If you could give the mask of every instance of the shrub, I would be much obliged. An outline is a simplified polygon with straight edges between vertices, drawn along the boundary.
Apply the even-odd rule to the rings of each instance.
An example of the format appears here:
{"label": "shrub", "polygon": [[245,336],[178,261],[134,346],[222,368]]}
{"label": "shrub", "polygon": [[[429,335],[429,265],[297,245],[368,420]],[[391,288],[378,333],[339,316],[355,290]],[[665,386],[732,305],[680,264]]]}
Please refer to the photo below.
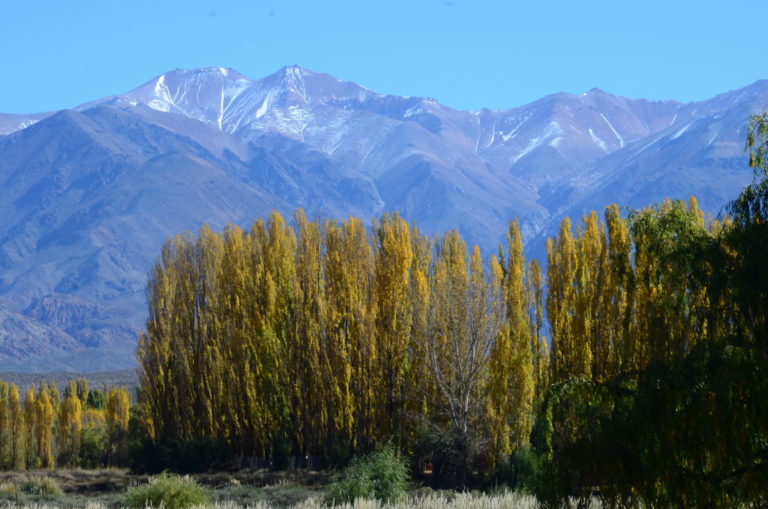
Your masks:
{"label": "shrub", "polygon": [[167,474],[162,474],[150,478],[148,484],[140,486],[129,488],[126,503],[128,507],[140,509],[147,507],[170,509],[176,509],[195,506],[209,505],[210,501],[207,491],[190,477]]}
{"label": "shrub", "polygon": [[407,467],[403,461],[390,446],[361,458],[354,458],[349,466],[341,477],[331,484],[325,498],[326,502],[333,505],[353,502],[357,498],[374,499],[384,502],[393,502],[403,499],[407,493],[408,481]]}
{"label": "shrub", "polygon": [[14,498],[18,496],[19,492],[18,485],[12,482],[2,482],[0,485],[0,499],[5,499]]}
{"label": "shrub", "polygon": [[50,477],[40,476],[31,476],[18,483],[18,492],[39,497],[50,499],[56,498],[62,495],[63,493],[56,480]]}
{"label": "shrub", "polygon": [[503,486],[516,491],[521,491],[529,493],[533,492],[535,488],[535,483],[539,474],[540,466],[540,460],[534,451],[528,446],[523,446],[510,456],[498,465],[490,478],[488,483],[489,487],[499,487]]}
{"label": "shrub", "polygon": [[104,426],[82,428],[80,436],[80,466],[87,468],[95,468],[103,466],[105,463],[107,443],[107,438],[106,431]]}

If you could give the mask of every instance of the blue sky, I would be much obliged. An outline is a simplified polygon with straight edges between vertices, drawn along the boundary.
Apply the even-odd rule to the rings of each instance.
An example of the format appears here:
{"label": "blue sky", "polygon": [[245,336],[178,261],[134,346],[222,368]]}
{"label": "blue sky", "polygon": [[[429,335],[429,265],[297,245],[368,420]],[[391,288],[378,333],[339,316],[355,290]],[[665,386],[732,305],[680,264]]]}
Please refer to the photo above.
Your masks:
{"label": "blue sky", "polygon": [[657,99],[699,100],[767,78],[764,23],[768,16],[767,0],[630,0],[533,0],[389,0],[371,1],[301,0],[135,1],[88,0],[13,0],[0,3],[0,112],[25,113],[66,108],[109,94],[125,92],[170,69],[215,66],[231,67],[254,79],[293,64],[355,82],[379,92],[433,97],[446,105],[463,109],[516,107],[558,90],[577,93],[596,87],[619,95]]}

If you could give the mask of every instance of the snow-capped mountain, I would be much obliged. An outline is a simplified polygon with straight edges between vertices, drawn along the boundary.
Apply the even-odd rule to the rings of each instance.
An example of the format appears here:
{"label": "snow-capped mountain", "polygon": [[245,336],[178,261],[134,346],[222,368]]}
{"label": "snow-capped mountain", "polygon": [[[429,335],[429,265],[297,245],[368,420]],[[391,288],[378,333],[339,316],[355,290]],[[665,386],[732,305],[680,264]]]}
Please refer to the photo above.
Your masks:
{"label": "snow-capped mountain", "polygon": [[768,85],[765,81],[697,103],[627,99],[594,89],[579,95],[560,93],[512,110],[457,111],[428,98],[382,95],[355,84],[293,66],[256,81],[227,68],[176,70],[157,77],[127,93],[99,99],[68,111],[0,117],[0,368],[33,371],[118,368],[132,365],[136,329],[142,326],[146,314],[144,289],[146,276],[165,237],[209,223],[217,229],[232,221],[244,226],[276,209],[288,217],[299,206],[313,216],[366,218],[395,209],[430,233],[456,228],[487,252],[495,251],[512,216],[520,219],[531,254],[541,254],[542,239],[565,213],[575,216],[616,201],[634,207],[695,194],[705,208],[714,214],[752,178],[744,163],[743,142],[748,115],[768,107]]}

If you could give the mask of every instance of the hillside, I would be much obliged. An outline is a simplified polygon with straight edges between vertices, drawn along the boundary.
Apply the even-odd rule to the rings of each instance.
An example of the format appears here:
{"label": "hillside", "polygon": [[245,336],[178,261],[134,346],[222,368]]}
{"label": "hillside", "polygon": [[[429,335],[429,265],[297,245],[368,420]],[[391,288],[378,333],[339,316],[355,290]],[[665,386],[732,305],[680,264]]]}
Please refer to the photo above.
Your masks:
{"label": "hillside", "polygon": [[71,110],[27,115],[0,115],[0,369],[30,372],[60,370],[91,371],[132,367],[136,332],[145,319],[145,277],[166,237],[207,223],[217,229],[232,221],[244,227],[275,209],[289,217],[300,206],[311,216],[342,218],[352,215],[368,219],[386,211],[398,211],[428,234],[458,227],[466,238],[489,252],[503,240],[509,218],[519,217],[531,253],[541,254],[542,239],[566,213],[573,216],[614,202],[634,207],[695,194],[703,208],[714,215],[751,179],[742,151],[747,117],[768,106],[768,80],[697,103],[627,99],[594,89],[579,95],[560,93],[512,110],[457,111],[428,98],[388,96],[299,67],[288,67],[257,81],[229,69],[215,68],[168,72],[127,93],[99,99]]}

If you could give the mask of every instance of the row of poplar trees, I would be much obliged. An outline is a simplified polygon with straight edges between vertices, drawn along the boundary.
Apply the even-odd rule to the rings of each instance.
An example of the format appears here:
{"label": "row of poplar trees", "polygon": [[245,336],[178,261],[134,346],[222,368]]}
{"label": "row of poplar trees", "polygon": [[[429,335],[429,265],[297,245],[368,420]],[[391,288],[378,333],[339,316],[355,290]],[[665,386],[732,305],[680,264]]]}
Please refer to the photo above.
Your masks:
{"label": "row of poplar trees", "polygon": [[546,307],[552,341],[551,382],[559,382],[574,376],[583,376],[602,382],[623,374],[637,374],[653,361],[679,359],[687,354],[699,338],[726,333],[734,324],[724,314],[720,320],[710,312],[707,289],[693,273],[697,268],[706,269],[701,253],[692,248],[701,240],[714,238],[725,228],[730,228],[730,221],[706,220],[694,197],[687,202],[667,200],[659,206],[632,212],[628,219],[623,219],[616,204],[608,207],[602,222],[594,211],[583,218],[574,233],[569,217],[562,220],[558,235],[547,240],[547,296]]}
{"label": "row of poplar trees", "polygon": [[146,333],[139,338],[138,356],[141,368],[139,395],[150,437],[189,440],[212,438],[226,441],[238,455],[269,456],[280,446],[296,455],[330,455],[332,447],[346,454],[394,439],[403,450],[413,450],[420,434],[436,430],[457,446],[459,465],[465,466],[480,443],[498,458],[528,440],[536,392],[547,384],[549,355],[543,334],[542,277],[538,262],[525,263],[518,224],[509,225],[509,253],[492,257],[486,265],[477,246],[470,251],[456,231],[431,240],[397,215],[385,215],[369,231],[359,219],[310,221],[298,210],[292,227],[276,212],[266,222],[257,220],[248,232],[229,225],[221,234],[203,226],[196,238],[186,234],[167,241],[148,282],[149,316]]}
{"label": "row of poplar trees", "polygon": [[730,206],[731,217],[707,221],[693,198],[622,214],[616,205],[584,216],[576,226],[565,217],[556,236],[547,241],[546,270],[524,259],[518,224],[510,223],[506,251],[484,259],[476,246],[470,250],[456,231],[429,239],[397,215],[381,217],[368,230],[360,220],[311,222],[298,210],[290,227],[278,213],[244,231],[232,225],[219,234],[204,226],[196,237],[188,233],[167,241],[148,281],[149,319],[139,342],[140,381],[139,396],[145,428],[152,440],[221,440],[243,456],[274,456],[278,450],[302,456],[361,452],[391,440],[403,451],[424,455],[441,447],[451,451],[459,485],[468,471],[489,471],[506,459],[534,454],[530,467],[543,473],[533,487],[540,499],[557,506],[570,496],[601,496],[614,506],[632,506],[642,499],[652,506],[723,506],[767,500],[768,423],[768,277],[764,261],[768,244],[768,113],[751,118],[746,142],[756,179]]}
{"label": "row of poplar trees", "polygon": [[[563,219],[558,236],[548,240],[546,282],[536,260],[525,263],[518,223],[509,224],[508,249],[484,263],[479,248],[469,249],[456,231],[430,240],[397,215],[380,218],[369,232],[360,220],[312,222],[299,210],[291,228],[277,212],[266,222],[256,220],[249,232],[232,225],[219,234],[204,226],[196,238],[183,234],[167,242],[149,280],[149,320],[137,352],[142,370],[140,393],[151,438],[223,439],[241,456],[270,456],[278,443],[297,455],[326,454],[330,443],[348,450],[364,449],[395,437],[403,450],[412,450],[423,431],[439,430],[453,442],[463,464],[482,447],[492,464],[528,442],[536,406],[549,384],[581,375],[601,382],[622,373],[637,373],[654,359],[684,356],[706,325],[697,314],[705,290],[691,285],[689,273],[669,264],[658,265],[658,249],[680,249],[685,238],[660,239],[646,233],[654,222],[685,217],[692,236],[712,235],[723,226],[714,220],[707,225],[693,197],[688,204],[669,202],[622,219],[618,206],[607,207],[603,221],[592,211],[574,231],[569,218]],[[551,350],[544,335],[544,302],[548,314]]]}
{"label": "row of poplar trees", "polygon": [[[42,382],[38,387],[29,386],[22,399],[18,386],[0,381],[0,469],[52,469],[60,467],[123,465],[127,459],[130,400],[127,391],[121,388],[112,388],[105,394],[101,391],[89,391],[87,382],[84,378],[69,382],[62,395],[55,384]],[[82,457],[89,454],[84,444],[94,432],[102,434],[103,458],[97,458],[99,463],[82,465]]]}

